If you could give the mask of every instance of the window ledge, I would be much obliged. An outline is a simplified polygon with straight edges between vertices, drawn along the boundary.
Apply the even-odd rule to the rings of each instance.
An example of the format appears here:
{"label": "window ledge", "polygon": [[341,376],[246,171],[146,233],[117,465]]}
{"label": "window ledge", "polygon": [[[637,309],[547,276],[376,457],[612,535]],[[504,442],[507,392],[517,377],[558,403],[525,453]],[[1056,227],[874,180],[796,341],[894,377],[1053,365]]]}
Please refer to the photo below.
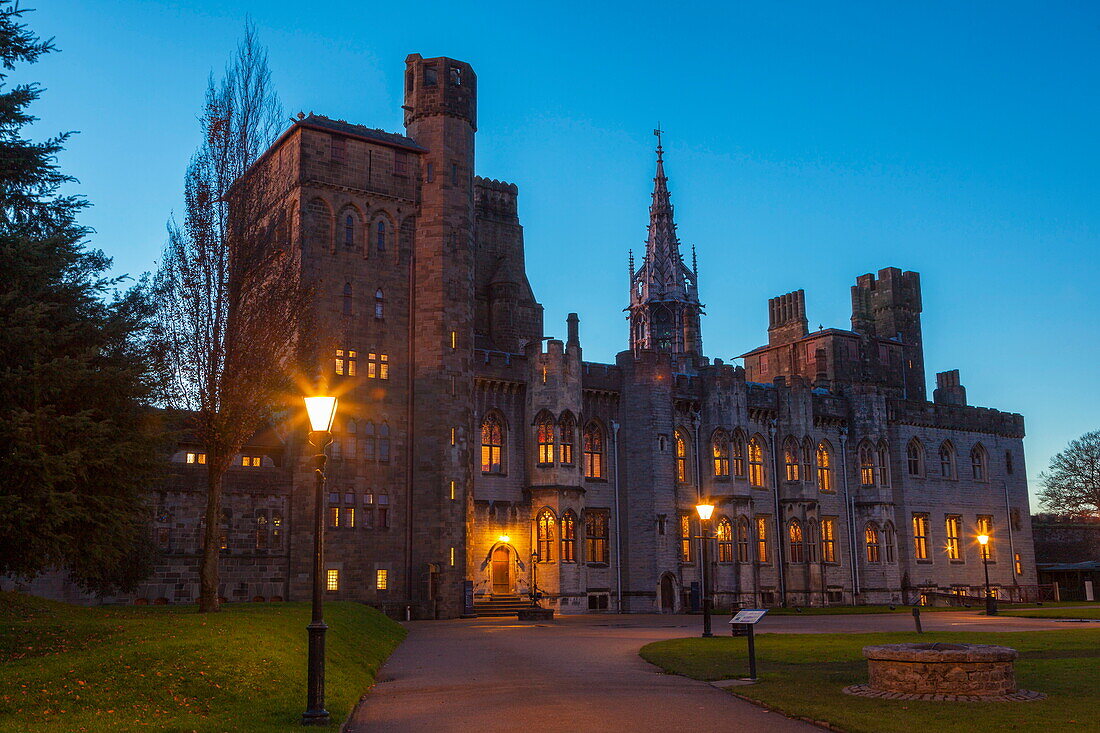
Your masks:
{"label": "window ledge", "polygon": [[600,561],[602,562],[588,562],[585,564],[589,567],[600,568],[605,568],[609,567],[609,563]]}

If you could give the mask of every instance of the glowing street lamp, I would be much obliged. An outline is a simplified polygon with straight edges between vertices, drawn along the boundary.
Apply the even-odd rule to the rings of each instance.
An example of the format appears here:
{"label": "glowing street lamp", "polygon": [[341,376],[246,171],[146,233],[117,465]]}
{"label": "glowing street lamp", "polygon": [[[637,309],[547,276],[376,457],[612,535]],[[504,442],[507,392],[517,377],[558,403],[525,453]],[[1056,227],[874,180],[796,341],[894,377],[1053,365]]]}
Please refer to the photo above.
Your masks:
{"label": "glowing street lamp", "polygon": [[337,407],[337,398],[332,396],[311,396],[304,399],[311,430],[309,440],[316,450],[314,460],[316,481],[315,486],[314,547],[312,587],[312,613],[311,622],[308,626],[308,663],[307,708],[302,717],[302,725],[329,725],[330,715],[325,708],[325,633],[328,628],[323,619],[324,529],[324,497],[326,449],[332,442],[331,430]]}
{"label": "glowing street lamp", "polygon": [[709,567],[708,556],[709,534],[709,522],[715,508],[713,504],[702,502],[695,507],[701,520],[702,546],[702,556],[701,560],[703,620],[704,623],[702,637],[706,638],[713,636],[711,628],[711,601],[708,583],[708,571]]}
{"label": "glowing street lamp", "polygon": [[988,545],[990,538],[987,534],[979,534],[977,539],[981,548],[981,552],[985,576],[985,589],[986,593],[985,604],[985,612],[987,616],[997,615],[998,611],[995,597],[992,593],[989,578],[989,573],[988,569],[989,557]]}

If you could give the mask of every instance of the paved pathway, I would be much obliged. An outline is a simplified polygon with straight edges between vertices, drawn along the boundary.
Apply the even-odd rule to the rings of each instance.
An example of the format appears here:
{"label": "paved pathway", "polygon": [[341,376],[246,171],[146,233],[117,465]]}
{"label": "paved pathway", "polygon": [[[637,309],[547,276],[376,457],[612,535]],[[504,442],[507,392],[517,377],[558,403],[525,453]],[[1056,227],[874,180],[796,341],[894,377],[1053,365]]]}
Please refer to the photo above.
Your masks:
{"label": "paved pathway", "polygon": [[[697,635],[701,629],[700,616],[625,615],[562,616],[550,624],[521,624],[510,619],[408,622],[409,636],[382,669],[379,680],[348,726],[351,733],[371,731],[495,732],[544,729],[562,731],[596,730],[641,732],[648,731],[815,731],[820,729],[766,711],[707,684],[662,673],[638,657],[639,648],[650,641]],[[767,616],[757,628],[760,633],[846,633],[913,630],[910,614]],[[1086,625],[1006,616],[991,618],[972,612],[924,612],[922,619],[925,631],[1013,631],[1076,628]],[[715,618],[716,633],[726,632],[725,618]]]}

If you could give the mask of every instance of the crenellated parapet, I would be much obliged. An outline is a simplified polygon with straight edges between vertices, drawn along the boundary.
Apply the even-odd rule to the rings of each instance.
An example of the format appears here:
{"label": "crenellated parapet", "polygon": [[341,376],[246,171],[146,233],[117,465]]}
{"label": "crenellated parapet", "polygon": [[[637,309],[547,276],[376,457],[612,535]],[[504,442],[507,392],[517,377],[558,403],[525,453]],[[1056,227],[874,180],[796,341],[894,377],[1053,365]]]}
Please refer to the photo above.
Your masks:
{"label": "crenellated parapet", "polygon": [[1023,415],[988,408],[938,404],[920,401],[889,399],[887,405],[889,422],[925,427],[991,434],[1013,438],[1023,438],[1025,434]]}

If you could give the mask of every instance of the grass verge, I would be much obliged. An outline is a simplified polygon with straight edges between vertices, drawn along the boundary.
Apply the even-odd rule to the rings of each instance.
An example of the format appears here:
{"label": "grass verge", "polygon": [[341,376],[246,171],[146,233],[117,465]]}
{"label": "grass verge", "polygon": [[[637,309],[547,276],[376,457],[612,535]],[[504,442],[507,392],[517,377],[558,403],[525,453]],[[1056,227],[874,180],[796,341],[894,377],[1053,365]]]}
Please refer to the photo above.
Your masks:
{"label": "grass verge", "polygon": [[[1015,633],[974,633],[762,634],[756,637],[760,683],[734,688],[735,693],[793,716],[830,723],[850,733],[911,733],[915,730],[932,730],[943,733],[983,730],[1100,730],[1095,714],[1100,704],[1100,630],[1082,630]],[[1023,703],[979,703],[902,701],[861,698],[841,694],[843,686],[866,682],[866,663],[860,652],[864,645],[911,641],[975,642],[1006,645],[1021,652],[1015,666],[1019,687],[1048,693],[1047,700]],[[656,642],[641,648],[641,657],[669,672],[703,680],[719,680],[746,676],[747,672],[745,638],[717,637],[712,639],[690,638]]]}
{"label": "grass verge", "polygon": [[[848,605],[801,607],[774,607],[769,610],[769,615],[775,616],[822,615],[850,615],[896,613],[911,614],[912,605],[895,604],[893,605]],[[1002,609],[1054,609],[1084,605],[1096,605],[1091,602],[1047,602],[1040,604],[1001,605]],[[969,606],[921,606],[922,613],[933,612],[966,611],[968,610],[981,611],[985,608],[980,603]],[[732,615],[733,609],[721,608],[714,611],[715,615]]]}
{"label": "grass verge", "polygon": [[1002,610],[1000,614],[1009,616],[1035,618],[1076,619],[1083,619],[1100,620],[1100,608],[1081,608],[1076,610],[1072,608],[1032,609],[1017,610],[1013,609]]}
{"label": "grass verge", "polygon": [[[219,614],[199,615],[193,607],[80,607],[0,592],[0,731],[288,731],[296,728],[305,703],[306,628],[310,615],[309,604],[230,604]],[[362,693],[373,683],[376,670],[406,635],[403,628],[374,609],[355,603],[329,603],[324,607],[327,625],[327,706],[336,727],[345,719]]]}

